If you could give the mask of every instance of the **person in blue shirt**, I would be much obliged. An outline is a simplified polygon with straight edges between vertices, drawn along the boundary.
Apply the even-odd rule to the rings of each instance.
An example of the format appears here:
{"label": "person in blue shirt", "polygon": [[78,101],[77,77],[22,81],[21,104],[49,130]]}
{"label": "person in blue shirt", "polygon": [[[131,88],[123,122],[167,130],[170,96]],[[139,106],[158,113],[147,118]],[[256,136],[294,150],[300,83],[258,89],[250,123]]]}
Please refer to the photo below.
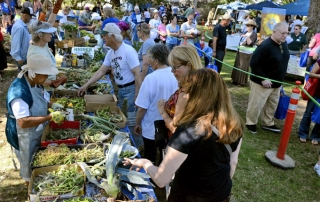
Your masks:
{"label": "person in blue shirt", "polygon": [[130,15],[131,21],[137,26],[134,26],[132,31],[133,33],[133,37],[132,42],[133,40],[133,45],[136,46],[138,44],[139,40],[137,33],[137,29],[136,28],[139,23],[140,25],[141,19],[140,10],[138,6],[135,6],[134,8],[134,12],[132,12],[131,17]]}
{"label": "person in blue shirt", "polygon": [[12,33],[12,40],[15,43],[11,43],[11,49],[10,54],[17,63],[18,67],[18,71],[21,71],[21,66],[26,63],[27,59],[27,54],[30,43],[31,37],[29,33],[27,25],[30,21],[34,15],[33,12],[32,8],[28,7],[23,9],[21,12],[21,19],[18,19],[16,23],[13,25],[11,35]]}
{"label": "person in blue shirt", "polygon": [[106,20],[103,20],[101,28],[102,31],[104,27],[104,26],[109,23],[118,23],[119,21],[115,16],[114,18],[115,14],[115,13],[113,9],[109,7],[105,7],[103,10],[104,15],[105,19]]}

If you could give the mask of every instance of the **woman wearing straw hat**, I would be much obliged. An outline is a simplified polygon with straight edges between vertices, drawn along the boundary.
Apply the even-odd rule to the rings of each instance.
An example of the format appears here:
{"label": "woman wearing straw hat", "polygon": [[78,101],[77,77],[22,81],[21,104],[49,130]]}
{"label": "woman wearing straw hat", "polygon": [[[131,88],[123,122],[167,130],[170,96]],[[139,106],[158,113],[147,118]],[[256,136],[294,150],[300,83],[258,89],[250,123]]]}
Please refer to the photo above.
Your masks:
{"label": "woman wearing straw hat", "polygon": [[[248,20],[246,24],[246,30],[247,30],[242,36],[240,40],[240,48],[237,52],[236,59],[234,65],[235,67],[248,72],[251,58],[252,54],[252,51],[243,49],[241,49],[241,47],[253,47],[255,44],[257,40],[257,33],[252,31],[257,27],[257,24],[252,20]],[[248,79],[248,75],[245,73],[238,71],[240,70],[233,69],[231,77],[234,84],[241,86],[247,85]]]}
{"label": "woman wearing straw hat", "polygon": [[6,104],[8,112],[7,116],[6,131],[7,141],[15,148],[15,152],[20,164],[20,176],[25,180],[27,185],[30,180],[31,172],[30,163],[32,155],[37,147],[40,146],[41,136],[48,121],[53,120],[57,123],[63,121],[65,115],[59,111],[48,114],[48,102],[50,101],[50,97],[47,92],[43,89],[43,84],[47,79],[48,75],[55,75],[58,73],[58,69],[54,66],[52,66],[49,58],[43,55],[35,54],[28,58],[27,64],[22,67],[22,71],[18,74],[18,78],[15,79],[9,88],[6,100]]}
{"label": "woman wearing straw hat", "polygon": [[[48,46],[48,42],[50,42],[53,36],[52,35],[57,29],[53,27],[50,23],[44,22],[38,21],[40,20],[34,20],[28,27],[32,37],[32,42],[29,47],[27,55],[27,61],[31,55],[32,56],[36,54],[40,54],[45,56],[50,59],[50,64],[57,69],[56,66],[56,61],[54,56],[52,52]],[[58,79],[57,80],[56,75],[49,75],[48,78],[43,84],[46,88],[44,88],[48,91],[52,91],[53,90],[49,86],[57,88],[59,85],[63,85],[67,80],[68,79],[64,76]]]}

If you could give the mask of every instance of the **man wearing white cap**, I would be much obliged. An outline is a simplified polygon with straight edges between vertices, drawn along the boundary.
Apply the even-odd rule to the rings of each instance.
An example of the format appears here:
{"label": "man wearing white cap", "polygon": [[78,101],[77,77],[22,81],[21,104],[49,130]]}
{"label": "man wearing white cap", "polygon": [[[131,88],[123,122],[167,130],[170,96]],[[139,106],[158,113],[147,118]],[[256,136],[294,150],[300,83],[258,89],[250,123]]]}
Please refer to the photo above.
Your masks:
{"label": "man wearing white cap", "polygon": [[27,57],[27,53],[29,46],[31,38],[28,30],[27,23],[29,23],[33,16],[35,16],[33,13],[33,9],[29,7],[27,7],[22,9],[21,14],[21,18],[17,20],[14,24],[12,28],[11,34],[12,40],[15,43],[11,43],[11,49],[10,53],[14,60],[16,60],[18,66],[18,70],[21,71],[21,66],[26,63]]}
{"label": "man wearing white cap", "polygon": [[78,93],[80,96],[83,95],[86,90],[89,86],[97,81],[102,77],[110,70],[111,70],[114,76],[115,82],[119,88],[118,93],[118,97],[120,106],[122,107],[125,98],[128,102],[128,112],[134,112],[134,101],[138,94],[141,85],[140,64],[136,50],[131,46],[124,43],[120,28],[114,22],[106,24],[101,33],[103,39],[106,43],[106,46],[108,46],[112,49],[107,54],[102,65],[98,71],[90,78],[90,80],[79,89]]}
{"label": "man wearing white cap", "polygon": [[30,164],[31,158],[36,148],[40,146],[41,138],[44,129],[48,121],[52,120],[58,123],[64,120],[64,114],[58,111],[48,115],[48,104],[50,101],[50,96],[47,96],[47,92],[44,90],[42,85],[49,75],[56,75],[58,72],[57,68],[52,66],[49,58],[42,55],[33,55],[28,60],[27,64],[22,67],[22,71],[18,74],[18,78],[15,79],[9,88],[6,100],[6,106],[8,110],[6,128],[6,133],[7,141],[15,148],[15,152],[20,164],[20,175],[26,182],[28,184],[30,180],[31,172]]}
{"label": "man wearing white cap", "polygon": [[226,29],[229,25],[233,19],[232,18],[230,14],[226,13],[227,14],[223,15],[221,22],[216,26],[215,27],[213,31],[213,45],[212,49],[213,51],[212,55],[213,57],[218,59],[220,61],[216,61],[216,64],[218,68],[218,72],[220,73],[222,67],[222,63],[221,63],[223,60],[225,55],[226,47],[227,34]]}

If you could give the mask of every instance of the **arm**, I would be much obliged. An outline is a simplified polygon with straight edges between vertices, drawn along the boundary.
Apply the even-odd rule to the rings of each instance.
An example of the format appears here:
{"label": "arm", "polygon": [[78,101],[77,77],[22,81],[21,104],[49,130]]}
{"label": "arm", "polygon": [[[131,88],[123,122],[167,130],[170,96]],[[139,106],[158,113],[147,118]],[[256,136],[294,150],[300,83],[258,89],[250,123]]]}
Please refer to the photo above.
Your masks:
{"label": "arm", "polygon": [[163,100],[159,100],[158,104],[158,108],[159,112],[164,120],[167,127],[172,133],[174,133],[176,129],[176,126],[174,126],[174,122],[175,118],[177,118],[180,113],[182,113],[185,108],[187,101],[186,97],[184,96],[187,95],[183,92],[181,92],[178,97],[178,99],[175,107],[175,113],[173,119],[166,113],[164,109],[165,101]]}
{"label": "arm", "polygon": [[252,33],[251,36],[246,38],[246,45],[251,47],[254,46],[255,43],[257,39],[257,34],[256,33]]}
{"label": "arm", "polygon": [[57,0],[53,7],[53,10],[49,17],[48,22],[49,23],[53,25],[55,24],[55,21],[57,14],[59,11],[61,7],[61,5],[63,1],[64,0]]}
{"label": "arm", "polygon": [[308,48],[313,48],[316,43],[315,35],[311,40],[308,46],[310,47]]}
{"label": "arm", "polygon": [[215,57],[216,57],[216,49],[218,37],[213,37],[212,50],[212,56]]}
{"label": "arm", "polygon": [[185,34],[185,32],[186,31],[182,30],[180,32],[180,37],[184,38],[185,37],[192,39],[196,38],[195,37],[194,35],[190,34]]}
{"label": "arm", "polygon": [[167,34],[169,36],[175,36],[176,37],[180,35],[180,33],[179,32],[175,33],[171,33],[170,30],[171,29],[166,28]]}
{"label": "arm", "polygon": [[319,70],[319,66],[318,62],[316,62],[313,68],[312,69],[312,70],[309,75],[310,78],[316,78],[320,79],[320,74],[317,74],[318,70]]}
{"label": "arm", "polygon": [[149,63],[148,61],[148,57],[145,53],[145,55],[143,55],[142,65],[141,80],[143,81],[146,76],[146,75],[148,71],[148,67]]}
{"label": "arm", "polygon": [[80,96],[84,94],[85,91],[89,86],[97,81],[106,74],[106,73],[110,68],[110,66],[108,66],[102,65],[96,73],[90,78],[88,82],[81,87],[78,91],[78,95]]}
{"label": "arm", "polygon": [[231,154],[230,159],[230,169],[231,167],[230,174],[230,178],[232,179],[235,172],[236,166],[238,162],[238,157],[240,149],[242,142],[242,138],[241,138],[238,145],[236,150]]}
{"label": "arm", "polygon": [[125,158],[124,165],[127,165],[132,164],[132,167],[137,166],[139,171],[139,168],[144,168],[144,169],[149,175],[156,184],[161,188],[163,187],[171,181],[172,177],[177,170],[185,160],[186,159],[188,155],[178,151],[170,147],[168,147],[167,153],[164,158],[159,167],[154,166],[149,160],[145,159],[136,159],[132,160],[127,158]]}
{"label": "arm", "polygon": [[12,31],[12,39],[14,39],[14,43],[11,43],[11,49],[10,53],[13,58],[17,61],[22,61],[21,65],[23,64],[22,57],[21,59],[20,53],[22,41],[23,34],[24,30],[20,28],[19,28]]}
{"label": "arm", "polygon": [[134,75],[135,79],[135,99],[137,98],[139,91],[139,90],[141,86],[141,78],[140,67],[138,66],[132,69],[131,70]]}
{"label": "arm", "polygon": [[52,117],[51,115],[46,115],[48,116],[39,117],[41,116],[35,117],[31,117],[31,116],[18,119],[17,120],[17,124],[22,128],[28,128],[35,127],[47,121],[49,121],[53,118]]}
{"label": "arm", "polygon": [[141,123],[144,116],[147,110],[148,109],[146,109],[139,107],[138,108],[136,116],[136,124],[134,128],[134,132],[136,135],[140,135],[142,134],[142,130]]}

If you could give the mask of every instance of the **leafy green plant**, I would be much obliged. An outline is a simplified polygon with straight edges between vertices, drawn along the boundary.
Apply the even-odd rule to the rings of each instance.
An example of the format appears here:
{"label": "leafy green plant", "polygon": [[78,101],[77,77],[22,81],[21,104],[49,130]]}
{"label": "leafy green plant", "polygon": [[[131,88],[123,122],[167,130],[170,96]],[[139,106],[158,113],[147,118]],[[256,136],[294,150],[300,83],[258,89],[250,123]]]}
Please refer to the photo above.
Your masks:
{"label": "leafy green plant", "polygon": [[66,24],[62,25],[62,28],[67,31],[77,31],[78,30],[78,26],[69,24]]}

